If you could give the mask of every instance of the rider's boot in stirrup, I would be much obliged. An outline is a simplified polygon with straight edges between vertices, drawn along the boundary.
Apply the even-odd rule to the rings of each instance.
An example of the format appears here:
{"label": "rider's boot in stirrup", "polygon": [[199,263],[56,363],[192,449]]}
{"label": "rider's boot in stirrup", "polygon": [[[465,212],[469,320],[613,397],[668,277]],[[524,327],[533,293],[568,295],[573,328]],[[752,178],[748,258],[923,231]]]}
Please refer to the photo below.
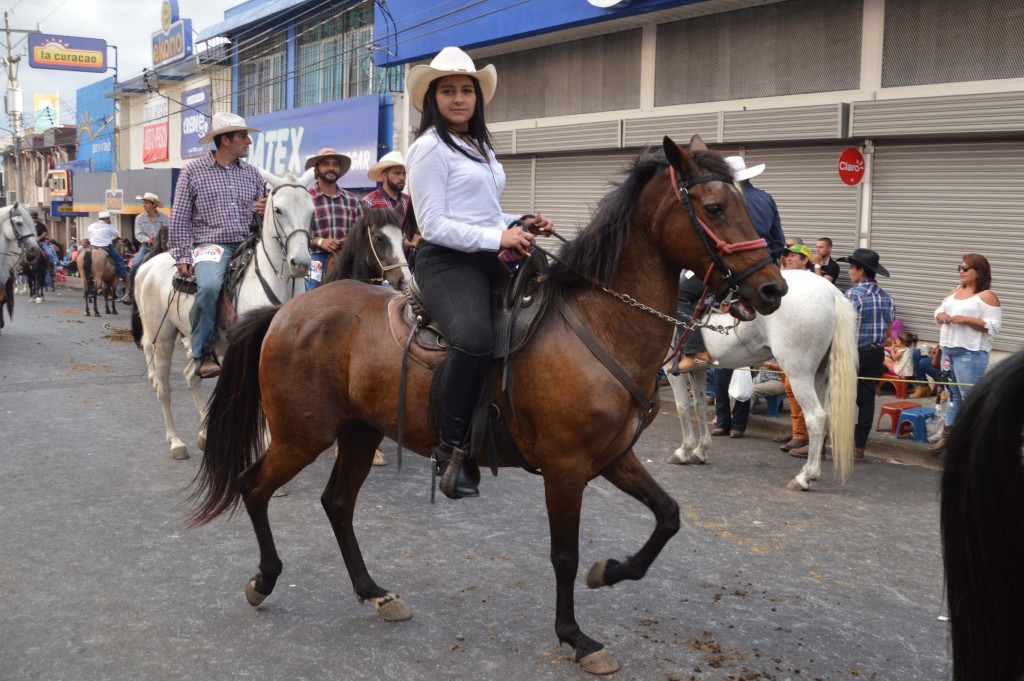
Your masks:
{"label": "rider's boot in stirrup", "polygon": [[454,499],[480,496],[478,487],[480,479],[479,469],[474,459],[469,458],[468,448],[458,448],[443,442],[433,449],[433,456],[437,474],[440,478],[439,488],[445,496]]}

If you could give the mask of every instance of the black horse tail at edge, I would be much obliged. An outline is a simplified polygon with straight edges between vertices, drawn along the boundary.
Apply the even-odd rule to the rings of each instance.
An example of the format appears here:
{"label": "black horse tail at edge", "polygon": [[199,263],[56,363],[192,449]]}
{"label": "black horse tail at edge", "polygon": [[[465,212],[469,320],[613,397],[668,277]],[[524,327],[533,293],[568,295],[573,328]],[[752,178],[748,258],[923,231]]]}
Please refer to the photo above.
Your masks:
{"label": "black horse tail at edge", "polygon": [[142,349],[142,340],[144,331],[140,313],[133,295],[133,299],[131,313],[131,325],[132,337],[136,345],[140,349]]}
{"label": "black horse tail at edge", "polygon": [[1024,678],[1024,628],[1020,621],[1024,608],[1024,581],[1020,578],[1024,561],[1024,469],[1022,465],[1022,428],[1024,424],[1024,352],[1019,352],[991,371],[976,385],[959,411],[945,451],[947,459],[941,485],[941,530],[951,630],[954,681],[982,680],[1007,681]]}
{"label": "black horse tail at edge", "polygon": [[263,452],[265,418],[262,411],[259,378],[259,363],[262,345],[270,325],[280,306],[267,306],[252,311],[241,317],[233,329],[221,366],[220,375],[208,403],[204,423],[207,434],[205,453],[189,498],[196,506],[189,518],[191,528],[203,525],[227,511],[234,512],[241,500],[237,479]]}

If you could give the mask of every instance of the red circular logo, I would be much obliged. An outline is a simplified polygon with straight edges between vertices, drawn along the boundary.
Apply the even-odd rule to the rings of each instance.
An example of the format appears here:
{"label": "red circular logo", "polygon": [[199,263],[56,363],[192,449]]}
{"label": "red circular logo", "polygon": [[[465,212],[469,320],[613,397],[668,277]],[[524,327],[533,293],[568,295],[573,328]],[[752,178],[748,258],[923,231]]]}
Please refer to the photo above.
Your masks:
{"label": "red circular logo", "polygon": [[838,168],[838,172],[841,180],[848,185],[853,186],[859,183],[863,178],[865,173],[866,165],[864,157],[858,149],[850,147],[844,150],[839,157]]}

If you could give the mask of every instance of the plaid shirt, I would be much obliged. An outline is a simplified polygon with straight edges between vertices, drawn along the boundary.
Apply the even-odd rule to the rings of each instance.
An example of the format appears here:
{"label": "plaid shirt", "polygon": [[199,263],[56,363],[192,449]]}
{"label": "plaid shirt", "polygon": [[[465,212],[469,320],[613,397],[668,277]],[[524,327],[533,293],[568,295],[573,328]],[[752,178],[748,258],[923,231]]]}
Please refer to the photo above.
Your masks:
{"label": "plaid shirt", "polygon": [[404,221],[410,200],[409,194],[400,193],[398,200],[393,199],[383,188],[379,188],[361,198],[363,203],[367,208],[383,208],[392,210],[399,216],[400,220]]}
{"label": "plaid shirt", "polygon": [[265,182],[255,167],[238,160],[225,167],[217,162],[212,152],[207,156],[189,161],[180,172],[176,187],[169,233],[169,250],[176,263],[192,263],[192,245],[201,243],[238,244],[249,235],[254,215],[252,206],[261,197],[266,195]]}
{"label": "plaid shirt", "polygon": [[[344,240],[349,230],[358,218],[362,216],[362,208],[358,199],[352,194],[338,187],[334,196],[326,195],[320,188],[319,183],[315,183],[309,190],[314,202],[315,210],[311,227],[311,242],[315,243],[317,238],[327,238]],[[317,252],[322,249],[313,246],[311,250]]]}
{"label": "plaid shirt", "polygon": [[889,329],[895,317],[895,305],[892,297],[879,287],[876,281],[869,279],[864,279],[845,292],[845,297],[851,301],[858,312],[859,320],[857,336],[857,345],[858,349],[875,346],[881,347]]}

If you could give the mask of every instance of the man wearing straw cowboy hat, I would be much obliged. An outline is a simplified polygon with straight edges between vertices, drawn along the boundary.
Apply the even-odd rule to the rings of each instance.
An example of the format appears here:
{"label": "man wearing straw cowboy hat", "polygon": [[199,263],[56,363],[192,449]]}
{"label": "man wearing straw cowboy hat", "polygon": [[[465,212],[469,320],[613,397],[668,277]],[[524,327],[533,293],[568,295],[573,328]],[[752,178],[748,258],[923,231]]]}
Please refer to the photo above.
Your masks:
{"label": "man wearing straw cowboy hat", "polygon": [[191,356],[198,361],[197,374],[203,378],[217,376],[220,370],[214,347],[218,298],[228,266],[236,248],[248,235],[256,214],[262,215],[266,204],[265,182],[256,168],[242,161],[247,155],[252,141],[248,133],[261,131],[247,126],[242,117],[226,112],[214,113],[210,131],[198,141],[203,144],[214,142],[215,148],[209,155],[189,161],[180,172],[175,192],[175,209],[170,220],[169,250],[182,277],[195,275],[197,290],[189,316],[192,330],[190,337]]}
{"label": "man wearing straw cowboy hat", "polygon": [[315,209],[311,232],[311,268],[305,281],[306,291],[317,288],[324,277],[326,265],[332,253],[339,251],[349,230],[362,214],[362,206],[356,196],[337,186],[338,181],[351,167],[351,158],[331,148],[324,148],[306,160],[305,169],[314,168],[316,182],[309,190],[313,198]]}
{"label": "man wearing straw cowboy hat", "polygon": [[884,341],[890,334],[896,311],[893,298],[876,284],[876,273],[889,278],[889,272],[880,264],[878,252],[865,248],[856,248],[851,256],[835,258],[841,262],[848,262],[850,279],[854,286],[846,291],[845,297],[852,302],[858,313],[857,342],[859,361],[857,392],[858,419],[854,432],[855,458],[863,458],[873,416],[877,381],[871,379],[880,379],[884,371]]}
{"label": "man wearing straw cowboy hat", "polygon": [[386,154],[373,166],[368,170],[368,176],[371,181],[382,183],[380,187],[364,196],[362,200],[365,206],[369,208],[386,208],[394,211],[400,219],[404,220],[410,201],[410,195],[403,193],[406,183],[406,174],[405,161],[401,152],[393,151]]}
{"label": "man wearing straw cowboy hat", "polygon": [[141,245],[133,260],[132,274],[136,271],[155,244],[160,227],[170,227],[170,221],[167,215],[157,210],[164,206],[158,196],[151,192],[146,192],[141,196],[136,196],[136,200],[142,201],[143,212],[138,215],[135,220],[134,233],[135,238]]}

